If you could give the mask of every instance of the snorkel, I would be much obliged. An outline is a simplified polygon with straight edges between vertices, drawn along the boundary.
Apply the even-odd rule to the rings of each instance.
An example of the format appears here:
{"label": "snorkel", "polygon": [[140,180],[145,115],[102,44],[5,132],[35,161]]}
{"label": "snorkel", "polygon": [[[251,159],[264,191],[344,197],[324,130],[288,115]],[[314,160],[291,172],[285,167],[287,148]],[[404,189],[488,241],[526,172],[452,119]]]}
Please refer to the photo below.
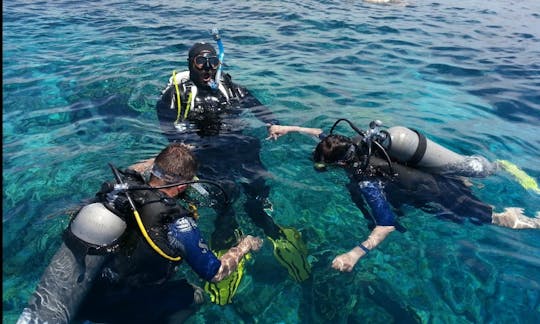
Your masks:
{"label": "snorkel", "polygon": [[214,90],[220,89],[219,88],[219,87],[221,80],[222,69],[224,56],[224,49],[222,41],[220,36],[218,28],[213,28],[212,30],[212,34],[214,39],[217,43],[219,51],[218,58],[220,62],[220,64],[217,71],[215,76],[215,80],[209,82],[208,85]]}

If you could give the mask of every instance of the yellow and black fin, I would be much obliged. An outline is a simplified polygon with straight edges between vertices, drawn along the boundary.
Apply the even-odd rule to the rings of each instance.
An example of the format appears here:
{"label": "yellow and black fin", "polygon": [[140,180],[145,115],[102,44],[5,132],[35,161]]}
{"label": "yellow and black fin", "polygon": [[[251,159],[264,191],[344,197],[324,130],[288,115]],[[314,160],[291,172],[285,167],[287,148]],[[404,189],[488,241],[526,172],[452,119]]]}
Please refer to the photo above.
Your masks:
{"label": "yellow and black fin", "polygon": [[[211,302],[215,304],[222,305],[230,304],[237,291],[243,277],[244,273],[245,262],[251,258],[251,255],[248,253],[241,259],[236,270],[229,275],[229,276],[218,282],[206,282],[204,288],[205,291],[209,294]],[[227,250],[222,250],[215,253],[218,258],[227,252]]]}
{"label": "yellow and black fin", "polygon": [[311,266],[307,259],[308,252],[305,244],[301,236],[300,232],[293,228],[280,227],[282,235],[275,239],[270,237],[269,238],[273,245],[274,251],[274,255],[280,264],[286,268],[290,276],[297,282],[301,282],[309,278],[311,271]]}

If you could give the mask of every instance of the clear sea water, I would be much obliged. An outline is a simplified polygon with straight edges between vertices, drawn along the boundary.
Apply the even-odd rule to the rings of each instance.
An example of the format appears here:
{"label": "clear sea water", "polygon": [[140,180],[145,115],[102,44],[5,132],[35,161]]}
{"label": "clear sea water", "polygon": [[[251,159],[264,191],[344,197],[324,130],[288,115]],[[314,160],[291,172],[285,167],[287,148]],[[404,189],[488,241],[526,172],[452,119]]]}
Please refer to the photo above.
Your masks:
{"label": "clear sea water", "polygon": [[[60,241],[60,234],[69,222],[65,212],[93,195],[102,181],[113,179],[107,162],[123,167],[156,153],[168,143],[160,133],[154,107],[160,92],[173,69],[185,70],[187,49],[196,41],[211,41],[210,28],[219,26],[225,46],[225,62],[235,81],[247,87],[285,123],[329,128],[336,119],[347,117],[364,129],[372,119],[381,119],[386,126],[402,125],[424,130],[428,137],[462,154],[482,154],[491,160],[508,159],[539,181],[540,172],[540,1],[417,1],[388,5],[367,4],[361,1],[148,1],[144,0],[66,1],[3,0],[3,221],[3,322],[14,324]],[[293,281],[274,259],[269,241],[250,261],[234,303],[224,307],[207,303],[187,321],[194,323],[540,323],[540,231],[518,231],[492,226],[451,223],[417,210],[408,209],[402,223],[409,229],[405,234],[395,233],[359,263],[353,273],[339,274],[329,267],[334,255],[348,250],[369,234],[365,221],[344,190],[345,176],[338,170],[321,174],[314,172],[309,157],[316,140],[296,133],[273,142],[265,141],[265,127],[250,115],[249,131],[263,140],[261,157],[268,170],[276,222],[298,228],[307,242],[313,267],[312,279],[300,284]],[[476,194],[499,210],[506,206],[519,206],[531,217],[539,210],[539,195],[522,187],[510,174],[500,172],[488,178],[474,180]],[[243,217],[244,232],[261,233]],[[198,282],[186,265],[180,274]],[[211,232],[211,222],[203,221],[203,230]]]}

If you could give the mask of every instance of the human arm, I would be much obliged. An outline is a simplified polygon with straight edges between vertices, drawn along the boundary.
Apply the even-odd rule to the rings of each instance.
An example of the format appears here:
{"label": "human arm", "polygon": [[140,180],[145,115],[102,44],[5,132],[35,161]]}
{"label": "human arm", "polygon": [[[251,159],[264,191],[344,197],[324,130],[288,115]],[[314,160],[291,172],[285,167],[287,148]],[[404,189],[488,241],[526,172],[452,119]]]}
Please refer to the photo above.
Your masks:
{"label": "human arm", "polygon": [[[374,179],[358,181],[358,184],[354,178],[348,187],[352,199],[364,214],[368,214],[372,218],[376,225],[367,239],[346,253],[337,256],[332,263],[332,267],[337,270],[344,272],[350,272],[358,261],[370,251],[380,244],[389,234],[396,229],[401,227],[396,220],[389,204],[382,190],[381,184]],[[366,209],[364,205],[366,203],[370,206],[371,212]]]}
{"label": "human arm", "polygon": [[167,234],[169,243],[172,247],[180,250],[182,255],[185,260],[202,279],[209,281],[216,282],[223,279],[235,271],[241,259],[251,250],[256,251],[262,246],[262,239],[248,235],[244,237],[237,246],[230,248],[219,260],[214,253],[210,250],[205,240],[203,239],[195,221],[190,217],[182,217],[169,226],[169,230]]}
{"label": "human arm", "polygon": [[319,136],[323,133],[323,130],[318,128],[312,128],[296,126],[278,125],[270,125],[268,129],[268,134],[269,136],[265,139],[272,139],[276,140],[277,138],[290,132],[297,132],[306,134],[310,135]]}
{"label": "human arm", "polygon": [[243,237],[238,245],[230,248],[220,259],[221,265],[218,271],[215,275],[211,280],[212,282],[216,282],[220,281],[228,276],[235,271],[242,258],[251,251],[258,251],[262,245],[263,240],[257,237],[255,237],[248,235]]}
{"label": "human arm", "polygon": [[395,226],[376,226],[371,233],[368,238],[359,245],[355,247],[348,252],[335,257],[332,263],[332,267],[337,270],[344,272],[351,272],[357,262],[371,250],[378,246],[388,235],[390,233],[395,230]]}

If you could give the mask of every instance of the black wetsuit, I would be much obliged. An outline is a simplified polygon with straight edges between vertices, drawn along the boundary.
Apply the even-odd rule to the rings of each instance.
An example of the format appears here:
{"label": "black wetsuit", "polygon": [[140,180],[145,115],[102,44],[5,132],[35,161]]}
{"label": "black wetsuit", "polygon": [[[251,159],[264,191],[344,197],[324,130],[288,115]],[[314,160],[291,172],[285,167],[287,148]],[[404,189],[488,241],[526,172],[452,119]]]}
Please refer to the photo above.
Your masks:
{"label": "black wetsuit", "polygon": [[[370,160],[368,172],[356,173],[354,168],[348,168],[351,181],[347,187],[356,205],[367,215],[365,202],[357,184],[361,181],[380,182],[386,199],[400,215],[400,206],[409,205],[451,220],[460,223],[468,218],[475,224],[492,223],[492,207],[479,200],[473,193],[471,189],[464,184],[462,179],[449,177],[428,173],[395,163],[391,164],[397,176],[392,178],[388,164],[385,160],[378,157],[372,156]],[[373,215],[374,226],[378,223],[378,215]],[[385,223],[385,225],[399,225],[395,219],[395,224]]]}
{"label": "black wetsuit", "polygon": [[[111,255],[84,300],[76,317],[96,322],[117,323],[159,323],[166,322],[171,315],[190,306],[193,302],[194,289],[185,279],[170,281],[181,262],[170,261],[159,255],[144,239],[125,198],[119,207],[128,226],[117,249]],[[139,211],[141,218],[151,238],[164,252],[173,257],[180,255],[185,258],[183,251],[173,249],[168,242],[167,237],[168,225],[183,217],[190,217],[190,213],[158,190],[132,191],[131,195]],[[144,183],[139,175],[128,170],[134,184],[140,185]],[[105,200],[106,191],[98,193],[98,200]]]}
{"label": "black wetsuit", "polygon": [[[264,210],[270,188],[265,183],[266,170],[259,157],[261,145],[259,138],[245,134],[251,123],[245,115],[247,109],[264,123],[277,123],[271,112],[244,88],[232,83],[230,75],[224,74],[222,83],[226,91],[227,97],[219,90],[214,91],[206,87],[198,87],[194,102],[190,107],[185,119],[181,118],[177,128],[174,123],[179,115],[175,85],[171,85],[165,90],[156,107],[162,131],[170,142],[182,142],[195,146],[194,153],[200,163],[199,174],[201,178],[214,180],[226,185],[229,192],[238,195],[238,179],[242,179],[242,187],[247,199],[244,205],[246,212],[256,225],[264,230],[265,234],[274,238],[279,235],[279,229]],[[232,215],[234,211],[230,208],[218,213],[215,230],[212,237],[212,249],[219,250],[230,247],[230,243],[224,243],[234,235],[234,231],[238,226]],[[181,101],[180,115],[184,116],[193,84],[189,79],[179,85]]]}

